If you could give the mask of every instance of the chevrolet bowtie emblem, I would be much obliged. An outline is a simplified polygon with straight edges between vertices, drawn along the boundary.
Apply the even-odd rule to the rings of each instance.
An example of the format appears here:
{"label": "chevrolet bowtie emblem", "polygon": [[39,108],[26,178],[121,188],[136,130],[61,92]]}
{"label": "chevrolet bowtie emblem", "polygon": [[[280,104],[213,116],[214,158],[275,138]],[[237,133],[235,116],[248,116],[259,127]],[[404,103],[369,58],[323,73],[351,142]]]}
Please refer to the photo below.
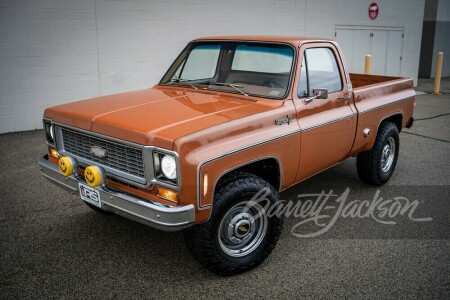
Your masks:
{"label": "chevrolet bowtie emblem", "polygon": [[97,157],[102,158],[106,156],[106,152],[107,152],[106,150],[98,146],[95,146],[91,147],[90,153]]}
{"label": "chevrolet bowtie emblem", "polygon": [[286,124],[287,123],[289,125],[292,119],[292,117],[288,115],[284,118],[278,119],[275,120],[275,124],[278,125]]}

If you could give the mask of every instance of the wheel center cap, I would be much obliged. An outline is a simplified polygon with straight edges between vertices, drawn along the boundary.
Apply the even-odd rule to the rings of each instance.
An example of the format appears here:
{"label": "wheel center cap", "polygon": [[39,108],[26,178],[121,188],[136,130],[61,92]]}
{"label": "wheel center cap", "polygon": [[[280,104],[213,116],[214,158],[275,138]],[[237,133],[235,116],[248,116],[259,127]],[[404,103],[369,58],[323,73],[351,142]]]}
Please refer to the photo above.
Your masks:
{"label": "wheel center cap", "polygon": [[240,238],[242,238],[246,236],[250,231],[250,224],[248,220],[242,220],[236,224],[234,230],[235,235]]}

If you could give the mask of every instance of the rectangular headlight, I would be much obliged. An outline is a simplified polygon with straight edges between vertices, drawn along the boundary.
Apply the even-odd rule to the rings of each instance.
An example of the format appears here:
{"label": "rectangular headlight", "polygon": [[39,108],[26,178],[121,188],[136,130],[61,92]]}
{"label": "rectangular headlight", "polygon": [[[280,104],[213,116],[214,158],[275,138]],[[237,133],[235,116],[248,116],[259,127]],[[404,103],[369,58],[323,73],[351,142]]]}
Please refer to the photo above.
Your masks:
{"label": "rectangular headlight", "polygon": [[47,143],[50,145],[55,145],[54,136],[54,130],[52,122],[48,120],[44,120],[44,127],[46,138]]}

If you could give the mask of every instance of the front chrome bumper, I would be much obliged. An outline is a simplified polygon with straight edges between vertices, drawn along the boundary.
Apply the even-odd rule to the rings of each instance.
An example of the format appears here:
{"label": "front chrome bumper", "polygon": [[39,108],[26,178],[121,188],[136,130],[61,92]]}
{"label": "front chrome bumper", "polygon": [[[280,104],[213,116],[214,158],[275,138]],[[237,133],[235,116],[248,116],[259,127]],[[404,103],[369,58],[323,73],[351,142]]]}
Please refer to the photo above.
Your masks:
{"label": "front chrome bumper", "polygon": [[[195,208],[192,204],[184,206],[174,207],[170,207],[145,199],[146,200],[134,196],[105,188],[96,187],[100,194],[103,210],[113,212],[127,218],[141,223],[160,230],[167,231],[177,231],[192,226],[195,220]],[[38,160],[41,174],[50,181],[74,193],[78,193],[79,183],[86,183],[72,175],[67,177],[63,176],[59,171],[58,166],[48,161],[45,156]]]}

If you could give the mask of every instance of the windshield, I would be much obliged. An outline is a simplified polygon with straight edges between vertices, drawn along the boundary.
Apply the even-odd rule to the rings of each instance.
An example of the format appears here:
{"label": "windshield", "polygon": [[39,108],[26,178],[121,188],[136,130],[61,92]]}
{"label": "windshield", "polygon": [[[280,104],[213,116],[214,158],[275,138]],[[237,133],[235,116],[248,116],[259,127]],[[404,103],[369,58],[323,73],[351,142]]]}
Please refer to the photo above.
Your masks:
{"label": "windshield", "polygon": [[287,45],[250,42],[196,42],[190,44],[180,55],[160,82],[163,85],[182,85],[188,88],[197,89],[208,89],[278,99],[284,98],[288,92],[294,57],[294,49]]}

